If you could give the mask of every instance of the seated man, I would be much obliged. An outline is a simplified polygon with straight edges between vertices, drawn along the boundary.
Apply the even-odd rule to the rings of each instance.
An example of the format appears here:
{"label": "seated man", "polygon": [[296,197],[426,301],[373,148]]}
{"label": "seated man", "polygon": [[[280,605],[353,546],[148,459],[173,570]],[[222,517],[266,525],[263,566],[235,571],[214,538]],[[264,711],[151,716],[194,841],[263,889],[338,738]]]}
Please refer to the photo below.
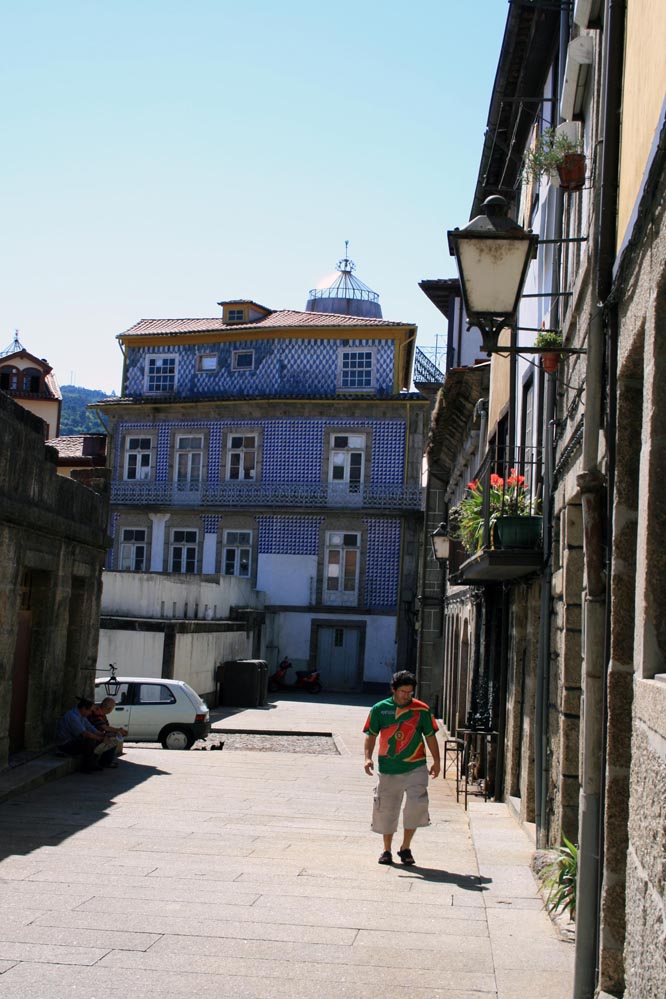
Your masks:
{"label": "seated man", "polygon": [[57,741],[59,750],[69,755],[82,757],[82,771],[88,773],[112,765],[115,752],[115,745],[111,745],[103,733],[99,732],[89,721],[89,716],[94,705],[92,701],[82,697],[76,706],[65,713],[59,720],[57,726]]}
{"label": "seated man", "polygon": [[107,737],[116,748],[118,756],[123,754],[123,742],[128,733],[126,729],[121,727],[114,727],[109,724],[108,715],[114,710],[116,703],[112,697],[105,697],[99,705],[93,706],[89,719],[91,723],[96,729]]}

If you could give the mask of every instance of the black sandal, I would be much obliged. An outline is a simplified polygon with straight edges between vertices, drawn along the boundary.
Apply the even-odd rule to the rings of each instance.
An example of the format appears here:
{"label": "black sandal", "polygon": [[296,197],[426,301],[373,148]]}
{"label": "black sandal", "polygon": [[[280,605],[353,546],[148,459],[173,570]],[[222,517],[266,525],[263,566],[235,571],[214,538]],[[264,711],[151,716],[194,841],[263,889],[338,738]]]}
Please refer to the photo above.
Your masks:
{"label": "black sandal", "polygon": [[389,865],[393,863],[392,853],[387,850],[383,851],[378,860],[378,863],[384,865]]}
{"label": "black sandal", "polygon": [[415,864],[415,860],[409,848],[405,848],[407,849],[398,850],[398,855],[403,865],[411,866]]}

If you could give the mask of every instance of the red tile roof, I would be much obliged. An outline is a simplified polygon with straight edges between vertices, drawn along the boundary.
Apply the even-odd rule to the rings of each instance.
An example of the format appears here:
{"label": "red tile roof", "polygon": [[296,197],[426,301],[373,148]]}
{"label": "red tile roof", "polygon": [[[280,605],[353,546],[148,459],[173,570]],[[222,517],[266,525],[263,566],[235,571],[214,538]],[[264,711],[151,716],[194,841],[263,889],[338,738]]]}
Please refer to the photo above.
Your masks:
{"label": "red tile roof", "polygon": [[320,328],[352,327],[359,328],[379,327],[384,328],[399,327],[414,324],[336,314],[314,313],[291,310],[278,310],[265,317],[250,323],[224,323],[221,317],[213,318],[183,319],[144,319],[119,335],[119,338],[168,334],[180,334],[200,332],[271,330],[297,327]]}

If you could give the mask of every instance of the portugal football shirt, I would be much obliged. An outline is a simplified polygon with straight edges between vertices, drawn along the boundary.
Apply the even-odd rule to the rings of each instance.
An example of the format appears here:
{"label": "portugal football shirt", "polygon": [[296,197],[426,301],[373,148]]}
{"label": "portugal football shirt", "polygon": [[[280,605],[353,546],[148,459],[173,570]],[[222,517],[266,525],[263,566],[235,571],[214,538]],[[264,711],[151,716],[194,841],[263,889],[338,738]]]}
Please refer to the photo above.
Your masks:
{"label": "portugal football shirt", "polygon": [[379,772],[385,774],[400,774],[408,772],[426,763],[425,748],[423,738],[433,735],[438,728],[436,721],[429,708],[425,703],[414,699],[405,707],[401,707],[396,704],[392,696],[374,705],[371,709],[364,727],[364,732],[379,737],[378,766]]}

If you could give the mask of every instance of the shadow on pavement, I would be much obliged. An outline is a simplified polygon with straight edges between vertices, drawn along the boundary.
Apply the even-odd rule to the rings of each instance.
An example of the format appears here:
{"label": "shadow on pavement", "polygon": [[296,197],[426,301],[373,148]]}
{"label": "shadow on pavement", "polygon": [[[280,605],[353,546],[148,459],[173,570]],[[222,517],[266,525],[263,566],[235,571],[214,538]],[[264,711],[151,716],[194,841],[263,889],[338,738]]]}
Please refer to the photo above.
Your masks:
{"label": "shadow on pavement", "polygon": [[12,856],[26,856],[44,847],[57,846],[78,832],[97,823],[107,815],[115,799],[121,794],[153,777],[168,774],[157,767],[122,760],[117,769],[109,769],[88,774],[76,772],[4,801],[0,806],[0,861]]}
{"label": "shadow on pavement", "polygon": [[417,864],[409,868],[409,873],[405,872],[401,877],[408,877],[430,882],[454,885],[464,890],[476,892],[482,892],[488,890],[486,886],[492,883],[492,879],[480,876],[460,874],[439,869],[421,867]]}

